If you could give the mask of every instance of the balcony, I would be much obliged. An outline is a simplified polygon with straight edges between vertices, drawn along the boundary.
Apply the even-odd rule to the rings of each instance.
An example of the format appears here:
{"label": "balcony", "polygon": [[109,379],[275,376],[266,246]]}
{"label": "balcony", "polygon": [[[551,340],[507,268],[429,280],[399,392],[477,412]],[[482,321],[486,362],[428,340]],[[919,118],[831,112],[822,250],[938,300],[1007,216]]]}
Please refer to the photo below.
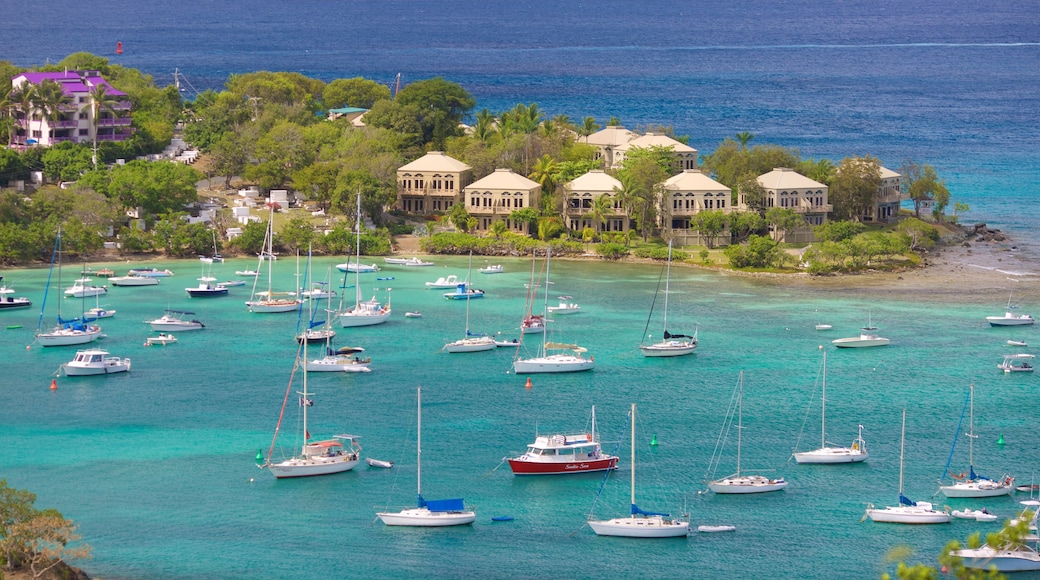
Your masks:
{"label": "balcony", "polygon": [[51,122],[50,124],[52,128],[76,128],[79,124],[78,120],[73,119],[69,120],[63,120]]}
{"label": "balcony", "polygon": [[104,118],[99,120],[98,125],[100,127],[127,126],[131,125],[132,119],[128,117],[123,118]]}
{"label": "balcony", "polygon": [[829,213],[833,211],[833,204],[826,204],[822,205],[801,205],[788,208],[799,214],[806,214]]}
{"label": "balcony", "polygon": [[123,141],[129,138],[131,134],[113,134],[115,135],[107,134],[103,134],[96,137],[97,141]]}

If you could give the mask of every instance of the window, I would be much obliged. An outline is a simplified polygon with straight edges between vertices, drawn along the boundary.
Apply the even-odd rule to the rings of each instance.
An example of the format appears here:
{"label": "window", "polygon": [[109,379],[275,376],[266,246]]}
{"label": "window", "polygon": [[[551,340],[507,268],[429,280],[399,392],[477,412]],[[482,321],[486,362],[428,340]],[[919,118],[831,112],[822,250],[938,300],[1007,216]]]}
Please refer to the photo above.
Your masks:
{"label": "window", "polygon": [[84,112],[80,112],[82,113],[79,113],[78,118],[82,120],[87,119],[88,119],[88,113]]}
{"label": "window", "polygon": [[82,104],[87,102],[87,97],[85,96],[81,96],[78,98],[78,102]]}
{"label": "window", "polygon": [[86,129],[79,129],[78,131],[78,135],[81,136],[88,136],[88,130]]}
{"label": "window", "polygon": [[521,197],[516,200],[516,207],[519,208],[523,208],[524,206],[524,199]]}
{"label": "window", "polygon": [[479,199],[475,196],[471,198],[471,203],[469,204],[473,207],[475,207],[479,206]]}

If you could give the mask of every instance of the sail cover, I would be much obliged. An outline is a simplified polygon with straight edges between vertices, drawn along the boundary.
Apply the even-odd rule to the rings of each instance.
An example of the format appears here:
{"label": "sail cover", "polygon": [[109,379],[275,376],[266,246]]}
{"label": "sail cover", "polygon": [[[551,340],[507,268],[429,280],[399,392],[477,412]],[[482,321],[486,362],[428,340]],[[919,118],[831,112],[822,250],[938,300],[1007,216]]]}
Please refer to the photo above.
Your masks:
{"label": "sail cover", "polygon": [[902,505],[911,506],[915,506],[918,504],[901,494],[899,496],[899,503]]}
{"label": "sail cover", "polygon": [[418,498],[418,507],[425,507],[432,512],[459,512],[465,510],[464,502],[463,498],[456,498],[440,500],[426,500],[420,495]]}
{"label": "sail cover", "polygon": [[664,339],[679,338],[694,338],[690,336],[683,334],[675,334],[669,333],[666,329],[663,335]]}
{"label": "sail cover", "polygon": [[646,511],[643,510],[633,503],[631,506],[631,514],[634,515],[657,516],[665,517],[669,517],[669,513],[661,513]]}

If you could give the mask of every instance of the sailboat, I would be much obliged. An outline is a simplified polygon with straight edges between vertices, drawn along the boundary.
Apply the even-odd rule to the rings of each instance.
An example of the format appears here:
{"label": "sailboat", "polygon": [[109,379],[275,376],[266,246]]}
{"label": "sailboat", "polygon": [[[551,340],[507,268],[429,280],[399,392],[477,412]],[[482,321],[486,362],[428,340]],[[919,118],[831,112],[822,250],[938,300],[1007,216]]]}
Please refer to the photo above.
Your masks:
{"label": "sailboat", "polygon": [[417,507],[403,510],[399,512],[378,512],[377,516],[388,526],[438,527],[471,524],[475,519],[475,512],[465,508],[463,498],[458,498],[439,500],[425,500],[422,495],[421,478],[421,387],[417,387],[417,396]]}
{"label": "sailboat", "polygon": [[718,494],[743,494],[771,492],[783,489],[788,485],[784,478],[769,478],[759,475],[747,475],[741,473],[742,419],[742,399],[744,375],[742,370],[739,375],[737,389],[735,395],[735,405],[731,403],[730,410],[721,430],[715,453],[711,459],[709,471],[713,474],[717,470],[728,431],[732,426],[734,406],[737,420],[737,443],[736,470],[734,474],[710,481],[708,485],[711,490]]}
{"label": "sailboat", "polygon": [[[542,333],[542,342],[538,356],[526,359],[516,359],[513,364],[514,372],[518,374],[575,372],[589,370],[594,367],[594,360],[592,356],[587,357],[583,356],[588,350],[575,344],[548,342],[546,333]],[[546,258],[546,280],[544,313],[548,308],[549,275],[551,256],[551,249],[547,247]],[[571,351],[567,353],[559,352],[550,355],[550,351],[565,351]]]}
{"label": "sailboat", "polygon": [[[967,473],[953,474],[949,469],[949,459],[944,472],[943,480],[948,473],[954,481],[949,485],[940,485],[940,490],[947,498],[977,498],[1009,495],[1014,488],[1014,478],[1007,475],[998,480],[992,480],[978,474],[974,471],[973,456],[973,440],[978,437],[974,432],[974,385],[971,383],[969,391],[969,429],[965,434],[969,442],[969,469]],[[950,453],[950,460],[956,447],[957,437],[956,436]]]}
{"label": "sailboat", "polygon": [[78,345],[89,343],[101,338],[102,334],[100,326],[86,323],[79,318],[63,319],[61,315],[61,300],[58,301],[57,324],[51,331],[47,332],[42,331],[43,318],[56,258],[58,269],[58,287],[61,288],[61,232],[59,228],[56,239],[52,258],[51,269],[48,273],[48,277],[35,336],[37,342],[43,347],[54,346]]}
{"label": "sailboat", "polygon": [[200,261],[204,263],[222,263],[223,259],[222,255],[218,253],[217,249],[216,238],[216,230],[211,228],[211,232],[213,244],[213,253],[209,256],[200,256]]}
{"label": "sailboat", "polygon": [[859,434],[850,447],[827,446],[826,433],[826,352],[821,345],[820,349],[823,355],[821,366],[822,370],[821,407],[821,447],[815,450],[802,452],[794,452],[794,458],[798,464],[825,464],[852,463],[864,461],[868,456],[865,442],[862,437],[863,426],[859,424]]}
{"label": "sailboat", "polygon": [[[339,318],[342,327],[352,327],[369,326],[384,323],[388,320],[391,314],[391,307],[388,297],[388,303],[384,306],[374,297],[368,301],[363,301],[360,284],[360,274],[363,269],[359,267],[353,269],[355,276],[356,302],[354,306],[340,313]],[[356,261],[354,266],[360,266],[360,242],[362,217],[361,210],[360,192],[358,192],[357,201],[356,236]]]}
{"label": "sailboat", "polygon": [[526,296],[524,317],[521,323],[521,334],[527,334],[544,333],[546,328],[546,315],[533,313],[534,304],[539,285],[536,281],[535,274],[536,254],[533,252],[530,280],[529,284],[525,284],[526,292]]}
{"label": "sailboat", "polygon": [[689,534],[689,522],[676,518],[671,518],[669,514],[644,511],[637,506],[635,494],[635,473],[636,462],[635,458],[636,440],[635,428],[636,418],[636,404],[631,404],[631,419],[631,515],[627,517],[615,518],[608,520],[589,520],[588,523],[596,534],[602,536],[613,536],[643,538],[661,538],[684,537]]}
{"label": "sailboat", "polygon": [[[321,341],[324,345],[324,357],[306,361],[306,370],[310,372],[370,372],[369,364],[372,360],[368,357],[362,358],[356,351],[342,354],[335,352],[332,347],[332,339],[336,333],[331,328],[331,316],[335,311],[325,308],[326,316],[325,321],[315,322],[314,317],[316,299],[308,300],[310,311],[308,329],[296,336],[297,341],[312,343]],[[308,266],[306,270],[310,271],[310,251],[308,251]],[[324,328],[316,328],[324,323]]]}
{"label": "sailboat", "polygon": [[[442,349],[449,353],[463,353],[495,350],[497,346],[493,338],[483,334],[477,334],[471,333],[469,326],[470,304],[471,301],[467,295],[466,304],[466,319],[465,336],[461,339],[446,344]],[[467,281],[472,269],[472,251],[469,258],[469,271],[467,275]]]}
{"label": "sailboat", "polygon": [[[259,276],[255,278],[253,287],[251,300],[246,302],[250,312],[257,313],[280,313],[298,311],[302,304],[302,300],[295,293],[283,292],[276,293],[272,291],[272,285],[274,260],[266,260],[268,270],[267,291],[257,292],[256,288]],[[272,204],[264,246],[259,259],[257,270],[259,272],[265,261],[264,256],[273,256],[273,216],[274,208]]]}
{"label": "sailboat", "polygon": [[911,524],[926,524],[949,523],[951,519],[950,515],[944,511],[934,510],[930,502],[915,502],[906,497],[903,492],[904,457],[905,447],[905,422],[906,412],[904,408],[902,415],[902,423],[900,457],[899,496],[899,505],[876,508],[870,503],[866,510],[866,516],[875,522]]}
{"label": "sailboat", "polygon": [[307,364],[300,365],[300,361],[307,361],[307,342],[300,344],[303,356],[297,358],[295,370],[302,367],[302,392],[298,391],[300,411],[302,415],[302,428],[303,444],[299,454],[279,462],[274,462],[272,458],[280,427],[285,404],[291,400],[288,390],[293,386],[291,377],[283,403],[283,408],[266,461],[261,467],[269,469],[276,478],[304,477],[337,473],[351,470],[359,463],[361,447],[357,443],[358,436],[341,434],[326,440],[312,441],[308,430],[308,409],[315,403],[309,397],[307,386]]}
{"label": "sailboat", "polygon": [[[686,355],[691,353],[696,349],[698,341],[695,331],[694,337],[683,334],[671,334],[667,328],[668,305],[670,281],[670,267],[672,256],[672,242],[669,241],[664,298],[663,323],[663,339],[659,342],[647,345],[639,345],[645,357],[670,357]],[[648,329],[653,312],[652,306],[647,322]],[[648,335],[644,329],[644,336]]]}

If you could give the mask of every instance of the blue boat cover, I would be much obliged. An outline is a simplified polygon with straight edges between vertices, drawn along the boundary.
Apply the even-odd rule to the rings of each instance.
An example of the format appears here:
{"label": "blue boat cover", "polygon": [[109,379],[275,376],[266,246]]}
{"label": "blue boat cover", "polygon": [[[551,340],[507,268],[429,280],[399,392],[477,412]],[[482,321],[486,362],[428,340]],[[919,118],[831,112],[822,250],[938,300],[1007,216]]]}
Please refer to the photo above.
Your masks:
{"label": "blue boat cover", "polygon": [[441,500],[424,500],[420,494],[418,497],[418,507],[425,507],[432,512],[451,512],[464,511],[465,509],[463,498],[456,498]]}
{"label": "blue boat cover", "polygon": [[903,505],[910,506],[916,506],[917,504],[916,503],[905,496],[901,494],[899,496],[899,503]]}
{"label": "blue boat cover", "polygon": [[664,517],[669,517],[670,514],[666,513],[661,513],[645,511],[641,509],[634,503],[631,506],[631,514],[634,515],[659,516]]}

